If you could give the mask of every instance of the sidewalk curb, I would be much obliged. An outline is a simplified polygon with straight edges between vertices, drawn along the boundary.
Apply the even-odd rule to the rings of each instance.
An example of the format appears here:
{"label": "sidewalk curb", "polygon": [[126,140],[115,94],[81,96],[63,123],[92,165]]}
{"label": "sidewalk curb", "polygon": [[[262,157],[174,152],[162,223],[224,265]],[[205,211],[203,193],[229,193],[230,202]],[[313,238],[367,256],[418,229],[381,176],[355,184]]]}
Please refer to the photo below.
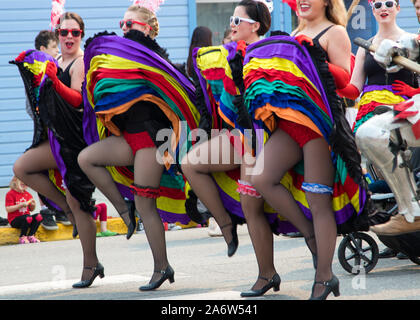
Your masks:
{"label": "sidewalk curb", "polygon": [[[71,225],[68,226],[57,223],[58,230],[47,230],[41,225],[35,235],[41,242],[53,241],[70,240],[74,239],[72,235],[73,231],[73,226]],[[0,245],[19,244],[19,239],[20,231],[17,229],[9,227],[2,227],[0,230]],[[108,218],[107,223],[107,229],[111,231],[116,232],[119,234],[127,234],[127,229],[124,223],[121,218]],[[97,228],[97,232],[100,232],[100,222],[96,221]]]}
{"label": "sidewalk curb", "polygon": [[[35,234],[35,237],[39,239],[42,242],[52,241],[71,240],[76,239],[72,237],[73,229],[73,225],[65,226],[58,222],[58,230],[47,230],[41,225]],[[17,229],[9,227],[0,227],[0,246],[4,245],[19,244],[19,239],[20,231]],[[122,219],[118,218],[108,217],[107,224],[107,230],[118,233],[120,235],[125,235],[127,232],[127,228]],[[178,225],[183,229],[188,228],[195,227],[198,225],[192,221],[187,225],[183,225],[176,223]],[[97,232],[100,232],[100,222],[96,221],[97,228]]]}

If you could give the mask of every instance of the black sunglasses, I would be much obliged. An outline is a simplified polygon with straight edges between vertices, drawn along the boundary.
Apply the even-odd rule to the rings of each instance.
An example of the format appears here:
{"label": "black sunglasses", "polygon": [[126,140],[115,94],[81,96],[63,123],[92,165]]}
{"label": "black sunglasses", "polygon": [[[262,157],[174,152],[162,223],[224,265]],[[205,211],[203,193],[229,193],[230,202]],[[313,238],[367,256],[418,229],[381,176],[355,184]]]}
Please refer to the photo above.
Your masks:
{"label": "black sunglasses", "polygon": [[71,32],[72,36],[77,37],[81,36],[82,30],[78,29],[60,29],[58,30],[60,35],[61,36],[65,37],[66,36]]}

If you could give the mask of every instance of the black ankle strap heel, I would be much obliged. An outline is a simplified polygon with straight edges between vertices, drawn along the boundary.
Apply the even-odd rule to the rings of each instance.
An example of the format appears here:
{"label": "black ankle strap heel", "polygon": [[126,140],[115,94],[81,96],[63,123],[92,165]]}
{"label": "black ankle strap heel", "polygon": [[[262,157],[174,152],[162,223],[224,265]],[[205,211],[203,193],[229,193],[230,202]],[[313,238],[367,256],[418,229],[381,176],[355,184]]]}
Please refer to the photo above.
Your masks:
{"label": "black ankle strap heel", "polygon": [[[326,300],[326,299],[331,292],[333,292],[334,296],[336,297],[340,296],[339,287],[339,281],[338,279],[334,274],[331,279],[327,281],[315,281],[312,288],[312,292],[311,296],[309,300]],[[320,296],[316,297],[313,296],[315,287],[316,284],[320,284],[324,286],[325,287],[324,291]]]}
{"label": "black ankle strap heel", "polygon": [[149,291],[154,290],[158,288],[162,285],[164,281],[169,280],[170,283],[173,283],[175,281],[174,278],[174,271],[169,264],[168,267],[164,270],[154,270],[155,273],[160,273],[162,276],[158,281],[152,282],[147,285],[139,287],[140,292],[141,291]]}
{"label": "black ankle strap heel", "polygon": [[256,290],[252,290],[244,292],[241,292],[241,297],[255,297],[264,295],[269,289],[273,288],[273,291],[279,291],[279,289],[281,281],[280,277],[276,272],[276,275],[275,273],[271,279],[270,279],[260,276],[257,277],[268,282],[269,283],[260,289]]}
{"label": "black ankle strap heel", "polygon": [[85,288],[90,286],[98,275],[100,278],[104,278],[104,267],[98,261],[98,263],[96,266],[92,267],[84,267],[84,269],[89,269],[94,271],[94,272],[90,279],[80,281],[72,285],[73,288]]}

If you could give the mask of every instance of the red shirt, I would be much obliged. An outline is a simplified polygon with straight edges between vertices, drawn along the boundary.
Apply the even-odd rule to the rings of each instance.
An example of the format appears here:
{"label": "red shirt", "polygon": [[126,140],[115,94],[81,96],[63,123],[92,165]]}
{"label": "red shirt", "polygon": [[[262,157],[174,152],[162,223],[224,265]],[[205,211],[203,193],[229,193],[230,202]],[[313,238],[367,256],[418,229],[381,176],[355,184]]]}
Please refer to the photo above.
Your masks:
{"label": "red shirt", "polygon": [[[11,206],[17,205],[17,204],[29,201],[29,200],[33,199],[32,195],[28,192],[26,191],[22,193],[12,189],[6,194],[5,205],[6,207]],[[25,215],[26,214],[30,214],[29,207],[23,207],[13,212],[8,212],[8,220],[10,224],[13,219],[14,219],[19,216]]]}

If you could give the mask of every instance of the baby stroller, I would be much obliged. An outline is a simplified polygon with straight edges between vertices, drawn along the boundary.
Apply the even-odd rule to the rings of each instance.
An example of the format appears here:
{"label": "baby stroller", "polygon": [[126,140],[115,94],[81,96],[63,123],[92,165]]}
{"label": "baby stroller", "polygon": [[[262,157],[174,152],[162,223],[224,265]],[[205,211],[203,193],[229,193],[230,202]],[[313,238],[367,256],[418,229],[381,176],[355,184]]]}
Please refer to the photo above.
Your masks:
{"label": "baby stroller", "polygon": [[[375,239],[368,234],[363,232],[354,232],[345,235],[339,245],[337,253],[340,264],[347,272],[358,275],[362,270],[366,274],[374,269],[378,261],[379,255],[379,249]],[[407,255],[412,262],[420,265],[420,231],[418,232],[412,232],[393,236],[377,235],[378,239],[389,248]],[[385,223],[394,215],[398,213],[398,207],[392,193],[377,193],[370,196],[377,211],[369,217],[369,222],[370,226]],[[417,186],[417,192],[419,195],[420,175],[420,166],[413,172]],[[368,165],[368,170],[375,181],[377,181],[378,177],[372,165]],[[420,149],[414,151],[420,155]]]}
{"label": "baby stroller", "polygon": [[[359,274],[363,269],[366,274],[376,266],[379,256],[379,252],[378,247],[374,239],[368,234],[361,232],[356,232],[345,235],[338,248],[338,255],[339,261],[343,268],[350,273]],[[412,262],[420,265],[420,231],[417,231],[398,235],[388,236],[378,235],[378,239],[390,248],[403,253],[407,255]],[[384,223],[394,215],[398,213],[398,208],[393,194],[383,195],[373,194],[371,198],[374,204],[378,208],[378,212],[369,217],[369,222],[371,226]],[[412,151],[410,160],[404,160],[404,165],[411,170],[414,175],[416,183],[416,200],[420,200],[419,176],[420,160],[420,148],[408,148]],[[399,64],[412,71],[416,72],[417,68],[407,64],[407,59],[400,56],[392,57],[393,62]],[[371,51],[375,50],[369,41],[359,38],[354,39],[355,44],[367,50]],[[398,144],[394,146],[398,152],[403,151],[407,151],[407,145],[399,138]],[[384,112],[390,111],[389,107],[385,106]],[[372,166],[368,166],[371,172],[375,173]],[[382,211],[384,206],[387,207]]]}

